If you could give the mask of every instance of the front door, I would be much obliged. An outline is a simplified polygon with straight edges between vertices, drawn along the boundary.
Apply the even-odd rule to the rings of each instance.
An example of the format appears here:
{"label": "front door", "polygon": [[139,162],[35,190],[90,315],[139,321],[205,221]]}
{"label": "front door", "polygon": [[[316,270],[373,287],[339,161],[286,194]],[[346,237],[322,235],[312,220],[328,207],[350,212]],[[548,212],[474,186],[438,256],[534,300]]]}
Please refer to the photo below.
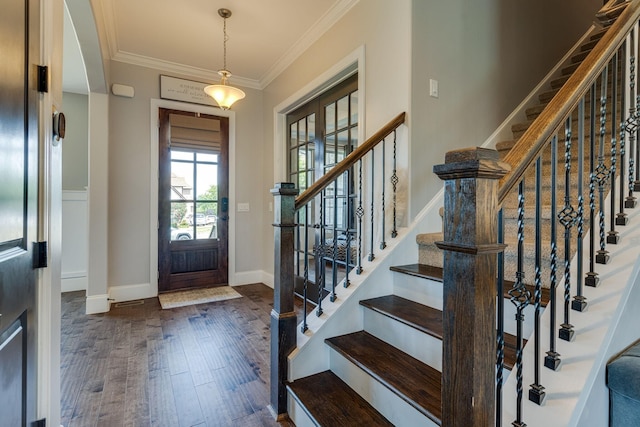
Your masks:
{"label": "front door", "polygon": [[160,109],[159,188],[158,246],[159,250],[159,292],[165,292],[179,289],[227,285],[228,279],[228,118],[164,109]]}
{"label": "front door", "polygon": [[38,141],[38,96],[35,77],[39,48],[39,2],[35,0],[3,0],[1,4],[0,25],[0,116],[0,347],[0,427],[14,427],[31,425],[36,416],[36,275],[33,264],[33,242],[37,241]]}

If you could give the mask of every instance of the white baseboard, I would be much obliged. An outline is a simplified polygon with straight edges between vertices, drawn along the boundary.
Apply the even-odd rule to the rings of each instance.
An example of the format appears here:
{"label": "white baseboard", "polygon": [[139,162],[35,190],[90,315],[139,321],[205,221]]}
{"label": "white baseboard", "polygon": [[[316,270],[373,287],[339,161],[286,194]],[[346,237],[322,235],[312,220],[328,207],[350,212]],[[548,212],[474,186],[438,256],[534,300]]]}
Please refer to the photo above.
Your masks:
{"label": "white baseboard", "polygon": [[255,270],[253,271],[243,272],[239,272],[235,273],[233,282],[229,285],[234,286],[243,285],[257,283],[263,283],[272,288],[273,288],[273,275],[266,272],[262,270]]}
{"label": "white baseboard", "polygon": [[72,273],[63,273],[61,279],[61,292],[69,292],[85,290],[86,292],[88,285],[88,278],[86,272],[76,272]]}
{"label": "white baseboard", "polygon": [[108,312],[110,308],[109,297],[107,294],[103,294],[99,295],[88,296],[86,299],[86,314],[95,314]]}
{"label": "white baseboard", "polygon": [[112,300],[112,302],[120,302],[137,300],[155,297],[157,296],[157,290],[152,288],[151,284],[147,283],[140,284],[117,286],[113,286],[109,288],[109,296]]}

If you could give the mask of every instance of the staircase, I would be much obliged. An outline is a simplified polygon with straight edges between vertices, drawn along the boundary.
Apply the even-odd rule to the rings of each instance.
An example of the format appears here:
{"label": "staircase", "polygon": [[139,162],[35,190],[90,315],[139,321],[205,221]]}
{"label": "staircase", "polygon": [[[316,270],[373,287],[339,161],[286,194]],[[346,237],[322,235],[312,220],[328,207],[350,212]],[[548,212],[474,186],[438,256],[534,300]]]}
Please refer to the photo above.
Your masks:
{"label": "staircase", "polygon": [[[286,383],[287,413],[297,426],[371,426],[375,425],[426,426],[443,424],[442,385],[445,381],[442,374],[443,336],[443,253],[434,243],[445,240],[442,233],[417,233],[418,262],[406,265],[388,265],[394,258],[382,259],[374,269],[389,268],[379,274],[378,281],[386,281],[374,291],[357,282],[344,292],[342,311],[350,314],[325,318],[330,330],[344,332],[324,337],[328,333],[315,328],[311,335],[297,334],[304,340],[315,340],[313,346],[302,347],[286,361],[293,372]],[[509,293],[517,284],[508,280],[519,276],[519,252],[524,252],[524,283],[529,293],[527,320],[523,334],[515,335],[522,326],[507,328],[504,337],[504,373],[513,389],[522,391],[521,372],[514,376],[509,371],[519,368],[518,340],[524,345],[533,331],[533,310],[546,307],[551,299],[562,299],[562,289],[555,290],[556,283],[550,283],[552,257],[546,249],[543,256],[542,289],[535,289],[535,243],[529,242],[518,248],[520,227],[527,236],[535,234],[534,197],[526,198],[521,203],[516,193],[505,198],[502,206],[505,220],[505,267],[504,296],[506,301],[513,298]],[[560,196],[553,207],[551,193],[565,194],[565,158],[582,156],[588,160],[593,153],[611,152],[611,127],[604,126],[607,137],[595,143],[592,150],[586,143],[582,153],[575,141],[565,153],[565,141],[559,138],[557,154],[553,156],[548,149],[540,154],[544,172],[541,179],[542,221],[546,224],[541,235],[542,245],[547,249],[558,241],[558,285],[561,280],[564,254],[564,228],[554,213],[563,209],[564,199]],[[550,90],[539,95],[539,104],[527,109],[527,122],[512,125],[513,139],[496,144],[497,151],[504,160],[550,102],[604,35],[605,31],[597,31],[572,56],[570,65],[563,68],[561,74],[550,82]],[[599,104],[591,109],[592,100],[585,98],[585,115],[571,114],[567,124],[575,138],[584,131],[586,141],[593,132],[589,124],[590,115],[600,116],[601,80],[597,80],[595,98]],[[590,166],[586,166],[580,175],[578,168],[570,168],[568,174],[571,204],[577,206],[579,181],[585,210],[589,209]],[[605,108],[607,118],[615,105],[618,113],[624,108],[619,98],[612,96]],[[523,188],[533,194],[534,172],[525,172]],[[594,357],[590,368],[596,373],[599,360],[612,352],[606,347]],[[553,420],[554,401],[549,406],[544,423],[528,425],[558,425]],[[567,260],[576,260],[576,232],[574,228]],[[562,353],[578,360],[582,355],[559,344]],[[619,298],[625,288],[625,281],[609,288]],[[626,90],[622,78],[615,80],[608,75],[608,84],[616,82],[618,91]],[[589,386],[586,377],[593,377],[590,371],[577,375],[585,388]],[[505,318],[514,318],[515,308],[507,302]],[[522,403],[510,397],[504,401],[518,406],[518,424]],[[582,225],[586,237],[591,226],[587,215]],[[454,381],[464,388],[466,378],[454,376]],[[615,318],[615,314],[601,314],[597,306],[591,310],[601,316]],[[527,345],[525,358],[533,359],[533,349]],[[640,234],[637,224],[625,239]],[[561,380],[548,380],[549,384],[572,382],[565,377]],[[326,365],[328,369],[314,372],[314,366]],[[301,360],[315,360],[307,369]],[[400,240],[412,235],[400,230]],[[575,325],[584,325],[580,312]],[[599,337],[599,347],[610,338]],[[619,269],[631,275],[631,266]],[[582,335],[590,335],[588,328],[598,326],[588,325]],[[610,266],[602,270],[613,276]],[[630,245],[617,248],[629,252]],[[556,182],[551,178],[555,166]],[[570,274],[577,275],[573,264]],[[634,214],[635,220],[640,222],[640,215]],[[316,341],[323,337],[323,347]],[[614,213],[608,213],[607,224]],[[601,135],[599,126],[595,135]],[[554,222],[557,234],[552,231]],[[606,292],[598,297],[606,298]]]}

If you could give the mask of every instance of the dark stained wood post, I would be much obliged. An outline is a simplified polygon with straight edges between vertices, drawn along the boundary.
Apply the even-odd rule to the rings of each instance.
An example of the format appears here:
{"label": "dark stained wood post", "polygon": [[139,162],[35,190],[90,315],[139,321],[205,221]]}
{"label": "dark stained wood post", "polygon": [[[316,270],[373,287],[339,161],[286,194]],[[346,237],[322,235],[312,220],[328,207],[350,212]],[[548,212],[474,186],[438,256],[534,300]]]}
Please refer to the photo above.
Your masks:
{"label": "dark stained wood post", "polygon": [[279,183],[270,191],[274,196],[274,242],[275,246],[274,261],[274,304],[271,314],[270,330],[271,340],[271,368],[270,381],[271,409],[279,420],[287,413],[286,383],[288,379],[288,355],[296,348],[296,330],[297,320],[294,308],[294,262],[295,198],[298,192],[293,183]]}
{"label": "dark stained wood post", "polygon": [[509,164],[500,161],[497,151],[481,148],[473,148],[446,153],[445,164],[434,166],[434,171],[445,183],[444,210],[444,241],[436,244],[444,253],[442,396],[442,427],[472,426],[486,427],[495,425],[496,302],[496,254],[503,250],[503,245],[497,245],[498,180],[510,170]]}

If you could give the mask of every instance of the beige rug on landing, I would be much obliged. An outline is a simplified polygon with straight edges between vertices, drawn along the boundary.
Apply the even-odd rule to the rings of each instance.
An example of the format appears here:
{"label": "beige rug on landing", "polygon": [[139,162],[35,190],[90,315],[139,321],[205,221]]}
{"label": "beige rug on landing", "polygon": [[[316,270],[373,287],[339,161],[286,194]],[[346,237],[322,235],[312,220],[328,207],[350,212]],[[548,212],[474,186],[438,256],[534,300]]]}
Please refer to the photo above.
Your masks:
{"label": "beige rug on landing", "polygon": [[194,289],[160,294],[158,298],[159,298],[162,309],[167,309],[186,306],[190,305],[207,303],[242,297],[243,296],[229,286],[220,286],[222,287]]}

